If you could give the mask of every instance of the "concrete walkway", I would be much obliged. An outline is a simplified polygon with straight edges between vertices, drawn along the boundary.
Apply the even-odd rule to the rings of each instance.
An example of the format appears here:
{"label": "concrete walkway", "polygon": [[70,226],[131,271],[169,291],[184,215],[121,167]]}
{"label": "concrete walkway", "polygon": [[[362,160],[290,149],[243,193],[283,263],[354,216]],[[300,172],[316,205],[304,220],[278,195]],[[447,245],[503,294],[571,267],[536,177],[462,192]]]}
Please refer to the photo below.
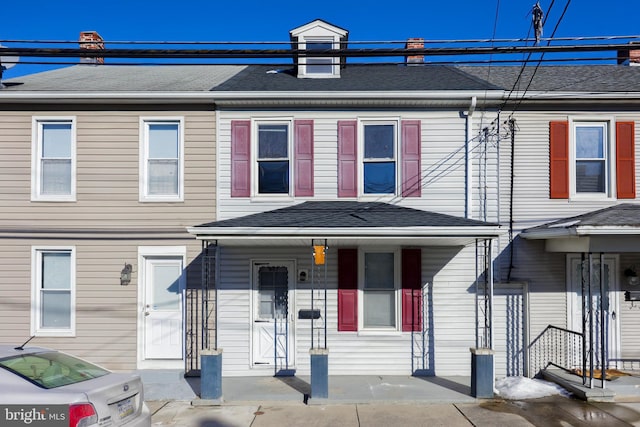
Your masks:
{"label": "concrete walkway", "polygon": [[445,426],[449,427],[466,426],[507,426],[511,427],[538,426],[596,426],[601,427],[640,426],[640,403],[606,403],[594,404],[559,396],[522,401],[509,401],[496,399],[480,400],[471,403],[398,403],[394,404],[379,402],[347,404],[307,405],[300,403],[266,401],[259,404],[225,404],[217,406],[193,406],[190,401],[149,401],[153,426],[200,427],[273,427],[292,426],[313,427],[330,426],[361,427]]}

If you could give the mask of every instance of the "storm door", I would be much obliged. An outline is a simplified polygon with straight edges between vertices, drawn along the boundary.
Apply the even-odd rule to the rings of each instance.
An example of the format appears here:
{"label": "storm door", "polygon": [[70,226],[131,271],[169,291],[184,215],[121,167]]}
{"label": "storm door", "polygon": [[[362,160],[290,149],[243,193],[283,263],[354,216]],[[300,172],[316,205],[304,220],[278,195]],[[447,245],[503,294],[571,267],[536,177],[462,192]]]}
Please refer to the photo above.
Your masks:
{"label": "storm door", "polygon": [[[620,350],[619,337],[619,322],[617,318],[619,310],[619,301],[617,293],[618,285],[616,278],[617,265],[616,258],[608,256],[604,258],[604,273],[602,285],[603,291],[601,296],[601,266],[599,254],[594,254],[592,258],[590,283],[588,276],[588,256],[585,256],[584,265],[581,256],[569,256],[570,276],[568,303],[569,313],[569,329],[578,332],[583,332],[583,322],[587,349],[592,348],[593,354],[594,366],[600,369],[602,361],[602,343],[605,342],[605,367],[615,368],[615,363],[608,362],[618,358]],[[604,321],[604,338],[601,332]],[[592,321],[592,328],[588,327]]]}
{"label": "storm door", "polygon": [[253,262],[252,271],[253,275],[252,344],[252,365],[273,367],[276,371],[292,369],[295,363],[294,332],[293,286],[294,282],[294,263],[290,261],[264,261],[262,262]]}

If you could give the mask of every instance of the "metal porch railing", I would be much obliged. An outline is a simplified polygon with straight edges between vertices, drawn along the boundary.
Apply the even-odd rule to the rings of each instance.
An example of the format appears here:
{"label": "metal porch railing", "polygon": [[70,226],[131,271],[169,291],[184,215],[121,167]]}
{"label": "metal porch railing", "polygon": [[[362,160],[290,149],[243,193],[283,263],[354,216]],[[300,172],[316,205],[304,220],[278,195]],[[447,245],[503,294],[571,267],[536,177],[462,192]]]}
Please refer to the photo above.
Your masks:
{"label": "metal porch railing", "polygon": [[545,329],[529,346],[530,366],[530,372],[536,373],[550,366],[554,366],[567,371],[571,372],[581,368],[584,376],[586,360],[584,349],[585,347],[584,334],[555,326],[549,325]]}

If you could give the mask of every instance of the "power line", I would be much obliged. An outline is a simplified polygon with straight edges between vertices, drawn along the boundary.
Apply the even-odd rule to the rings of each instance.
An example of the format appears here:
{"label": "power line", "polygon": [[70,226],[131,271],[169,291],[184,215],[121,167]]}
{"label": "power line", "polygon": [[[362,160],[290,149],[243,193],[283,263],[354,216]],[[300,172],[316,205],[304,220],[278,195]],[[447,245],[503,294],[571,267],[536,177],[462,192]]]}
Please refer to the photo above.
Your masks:
{"label": "power line", "polygon": [[347,58],[394,57],[415,55],[434,56],[482,55],[497,54],[542,53],[591,52],[614,51],[628,49],[630,44],[606,44],[571,45],[521,46],[464,47],[410,48],[360,48],[324,49],[146,49],[120,49],[116,48],[94,49],[72,48],[36,48],[6,47],[1,49],[2,57],[70,57],[137,58],[215,58],[222,59],[245,58],[289,58],[293,56],[302,57],[334,57]]}

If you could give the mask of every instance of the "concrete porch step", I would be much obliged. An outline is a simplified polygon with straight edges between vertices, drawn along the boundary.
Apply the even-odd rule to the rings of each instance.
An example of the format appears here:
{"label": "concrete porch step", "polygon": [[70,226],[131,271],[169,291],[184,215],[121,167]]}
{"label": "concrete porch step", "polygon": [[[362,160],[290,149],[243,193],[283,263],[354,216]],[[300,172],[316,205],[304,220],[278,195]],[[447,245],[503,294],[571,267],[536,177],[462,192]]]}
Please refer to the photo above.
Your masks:
{"label": "concrete porch step", "polygon": [[602,388],[602,381],[597,379],[593,379],[593,387],[589,387],[582,384],[582,377],[567,372],[561,369],[553,368],[548,368],[541,371],[543,379],[556,383],[572,393],[577,398],[590,402],[615,402],[616,392],[605,382],[605,388]]}

